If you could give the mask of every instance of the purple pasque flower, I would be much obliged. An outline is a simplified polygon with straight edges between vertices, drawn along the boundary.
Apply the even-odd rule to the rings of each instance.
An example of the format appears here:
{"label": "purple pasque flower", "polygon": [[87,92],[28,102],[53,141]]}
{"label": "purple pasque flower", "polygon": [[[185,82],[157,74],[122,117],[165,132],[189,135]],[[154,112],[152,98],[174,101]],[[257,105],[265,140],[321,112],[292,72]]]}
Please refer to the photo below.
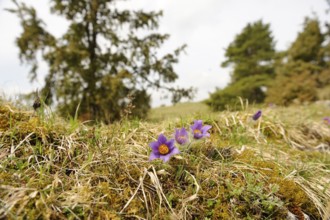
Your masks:
{"label": "purple pasque flower", "polygon": [[175,134],[175,138],[176,142],[180,144],[180,145],[184,145],[189,139],[187,130],[186,129],[182,127],[179,131],[179,129],[176,129]]}
{"label": "purple pasque flower", "polygon": [[169,160],[172,155],[179,154],[180,152],[174,145],[174,139],[168,140],[167,139],[163,134],[160,134],[157,141],[150,143],[149,147],[150,146],[152,150],[152,151],[150,155],[149,160],[153,160],[159,158],[166,162]]}
{"label": "purple pasque flower", "polygon": [[324,117],[323,120],[326,124],[330,125],[330,117]]}
{"label": "purple pasque flower", "polygon": [[273,103],[269,103],[268,106],[268,107],[273,108],[277,106]]}
{"label": "purple pasque flower", "polygon": [[258,120],[261,116],[262,115],[262,111],[260,110],[258,110],[252,117],[252,118],[254,121]]}
{"label": "purple pasque flower", "polygon": [[209,137],[210,135],[207,131],[211,128],[213,127],[209,125],[207,125],[203,126],[203,124],[202,120],[195,120],[193,126],[192,124],[191,129],[193,133],[194,138],[196,139],[200,139],[204,137]]}

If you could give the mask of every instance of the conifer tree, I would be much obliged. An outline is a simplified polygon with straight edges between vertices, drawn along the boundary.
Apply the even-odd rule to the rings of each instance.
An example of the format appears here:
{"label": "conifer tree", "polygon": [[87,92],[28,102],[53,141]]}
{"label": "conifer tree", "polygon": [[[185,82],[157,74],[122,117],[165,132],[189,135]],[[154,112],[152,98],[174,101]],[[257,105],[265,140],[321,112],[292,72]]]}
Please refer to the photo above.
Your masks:
{"label": "conifer tree", "polygon": [[296,61],[311,62],[319,64],[320,60],[320,51],[324,38],[320,28],[319,21],[316,19],[312,19],[306,18],[304,24],[303,31],[298,34],[297,38],[290,47],[288,51],[288,55],[289,61]]}
{"label": "conifer tree", "polygon": [[234,83],[245,77],[248,77],[256,75],[265,75],[263,74],[273,75],[273,68],[272,63],[274,58],[275,52],[274,48],[275,44],[272,35],[269,24],[264,24],[261,20],[253,23],[249,23],[242,31],[241,33],[237,35],[232,43],[227,47],[225,55],[227,59],[222,63],[222,67],[232,66],[233,70],[231,78],[232,83]]}
{"label": "conifer tree", "polygon": [[327,74],[330,72],[324,72],[324,53],[322,53],[322,44],[324,40],[324,36],[321,31],[318,19],[312,19],[306,18],[303,27],[303,31],[298,34],[296,39],[285,53],[280,62],[277,63],[276,68],[276,79],[270,88],[268,92],[266,101],[276,103],[276,104],[287,105],[294,103],[305,103],[315,101],[317,98],[317,89],[323,84],[321,79],[325,73]]}
{"label": "conifer tree", "polygon": [[207,104],[211,106],[214,110],[223,110],[228,105],[233,105],[238,100],[237,96],[247,99],[251,102],[263,102],[265,95],[265,91],[269,82],[274,76],[274,70],[273,66],[275,54],[275,50],[274,48],[275,44],[272,35],[269,24],[265,24],[261,21],[247,24],[240,34],[237,35],[232,43],[228,47],[225,52],[226,60],[222,63],[222,67],[232,67],[231,82],[225,89],[219,89],[211,94]]}
{"label": "conifer tree", "polygon": [[163,89],[169,91],[172,95],[172,101],[177,102],[183,97],[191,97],[192,89],[175,88],[169,84],[174,82],[179,77],[172,66],[178,62],[178,57],[183,50],[184,46],[177,49],[172,53],[161,55],[157,53],[165,41],[169,38],[168,34],[157,33],[159,19],[163,12],[150,12],[119,9],[115,6],[119,0],[50,0],[50,11],[55,15],[63,17],[68,21],[69,27],[64,35],[57,38],[47,30],[44,22],[38,17],[35,9],[17,1],[13,0],[17,7],[9,10],[19,16],[23,30],[16,42],[19,49],[20,60],[31,65],[30,78],[34,81],[38,73],[37,69],[40,64],[39,55],[48,64],[49,72],[45,79],[45,85],[42,92],[48,95],[48,102],[56,102],[61,113],[73,115],[80,104],[79,115],[85,119],[101,120],[108,122],[120,118],[120,113],[127,103],[127,96],[134,97],[132,105],[135,106],[132,113],[137,116],[144,116],[150,107],[150,89]]}

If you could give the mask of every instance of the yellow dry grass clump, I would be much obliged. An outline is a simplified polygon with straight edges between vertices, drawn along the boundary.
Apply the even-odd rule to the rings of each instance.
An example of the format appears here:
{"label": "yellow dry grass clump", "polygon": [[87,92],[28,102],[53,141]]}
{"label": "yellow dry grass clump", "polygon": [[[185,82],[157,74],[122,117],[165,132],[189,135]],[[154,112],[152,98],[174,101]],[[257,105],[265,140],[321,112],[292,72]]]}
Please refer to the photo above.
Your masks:
{"label": "yellow dry grass clump", "polygon": [[[328,219],[330,209],[330,127],[322,121],[322,116],[330,113],[329,108],[318,106],[287,108],[263,108],[263,115],[257,122],[250,119],[255,110],[247,107],[239,112],[206,113],[200,112],[163,121],[154,121],[124,120],[109,125],[84,123],[73,119],[67,121],[60,119],[53,114],[23,112],[4,102],[0,102],[0,218],[11,219],[287,219],[303,219],[307,216],[311,219]],[[192,141],[189,146],[179,146],[181,153],[172,157],[168,163],[157,160],[149,161],[150,148],[149,143],[155,140],[161,132],[172,139],[174,129],[184,127],[188,129],[195,119],[202,119],[204,124],[212,125],[210,138]]]}

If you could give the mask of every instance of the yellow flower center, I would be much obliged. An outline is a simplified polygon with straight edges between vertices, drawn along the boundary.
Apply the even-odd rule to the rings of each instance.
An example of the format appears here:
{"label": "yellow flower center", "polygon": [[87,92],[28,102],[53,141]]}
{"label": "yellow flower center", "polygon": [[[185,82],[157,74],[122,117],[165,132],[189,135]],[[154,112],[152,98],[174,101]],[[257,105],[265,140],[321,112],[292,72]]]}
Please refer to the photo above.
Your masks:
{"label": "yellow flower center", "polygon": [[168,154],[169,150],[168,146],[164,144],[163,144],[161,145],[160,145],[158,149],[160,154],[164,155]]}
{"label": "yellow flower center", "polygon": [[197,129],[195,129],[194,132],[194,134],[201,134],[201,131]]}

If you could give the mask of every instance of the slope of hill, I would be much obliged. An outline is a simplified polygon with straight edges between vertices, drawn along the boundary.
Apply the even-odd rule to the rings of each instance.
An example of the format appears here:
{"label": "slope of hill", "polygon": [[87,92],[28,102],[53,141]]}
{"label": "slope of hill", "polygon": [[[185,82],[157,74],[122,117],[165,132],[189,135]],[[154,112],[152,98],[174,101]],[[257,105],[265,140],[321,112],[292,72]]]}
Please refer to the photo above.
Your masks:
{"label": "slope of hill", "polygon": [[193,103],[191,102],[187,102],[185,103],[179,103],[172,106],[156,107],[158,108],[151,109],[151,111],[148,118],[148,121],[154,122],[168,120],[183,118],[187,116],[201,117],[203,114],[204,118],[206,116],[208,116],[213,113],[211,111],[207,105],[201,102],[197,102]]}
{"label": "slope of hill", "polygon": [[[288,108],[264,108],[262,117],[255,121],[250,118],[257,109],[248,107],[238,112],[228,112],[212,113],[199,104],[178,105],[179,113],[176,108],[156,109],[150,121],[125,120],[109,125],[83,123],[72,118],[69,122],[59,118],[52,114],[37,113],[22,111],[5,102],[0,102],[0,218],[17,219],[286,219],[302,219],[307,216],[311,219],[327,219],[330,211],[330,125],[322,118],[330,115],[330,107],[322,105],[300,106]],[[162,133],[169,138],[173,138],[174,129],[184,127],[189,130],[194,121],[199,119],[211,126],[210,137],[197,140],[190,137],[190,143],[184,146],[176,145],[182,153],[173,156],[167,164],[158,159],[149,162],[150,149],[149,144],[157,139],[158,135]]]}

